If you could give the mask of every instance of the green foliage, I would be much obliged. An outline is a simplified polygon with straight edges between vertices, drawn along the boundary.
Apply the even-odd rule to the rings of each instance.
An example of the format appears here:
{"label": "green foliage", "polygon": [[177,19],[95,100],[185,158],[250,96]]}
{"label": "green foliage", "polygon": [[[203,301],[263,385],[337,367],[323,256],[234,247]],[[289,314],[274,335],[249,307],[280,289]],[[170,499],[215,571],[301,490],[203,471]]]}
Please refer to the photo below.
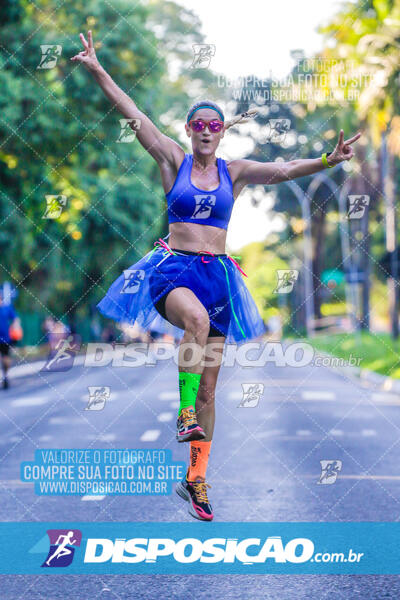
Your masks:
{"label": "green foliage", "polygon": [[367,369],[375,371],[380,374],[395,378],[400,378],[400,371],[398,358],[400,350],[400,344],[399,340],[394,341],[388,334],[373,334],[366,332],[362,332],[359,337],[346,334],[338,334],[322,335],[307,341],[312,344],[315,349],[325,351],[335,356],[345,359],[346,361],[359,359],[359,367],[362,369]]}
{"label": "green foliage", "polygon": [[[169,2],[133,3],[127,1],[72,0],[57,7],[49,0],[37,3],[4,1],[0,4],[7,16],[0,26],[2,40],[0,56],[0,134],[2,141],[0,149],[0,250],[2,258],[1,280],[11,280],[20,290],[18,306],[21,310],[51,311],[57,316],[88,312],[89,306],[98,302],[113,279],[149,249],[165,228],[165,200],[157,165],[136,139],[133,143],[118,143],[121,115],[113,109],[88,72],[81,66],[70,61],[70,57],[82,50],[79,33],[92,29],[97,54],[101,63],[118,84],[166,135],[172,131],[159,120],[167,111],[171,121],[185,113],[191,101],[182,82],[193,76],[201,83],[211,76],[188,71],[193,49],[186,43],[203,41],[197,22],[190,12]],[[67,203],[58,219],[43,219],[46,207],[45,195],[66,195]],[[55,67],[37,69],[41,58],[40,46],[45,44],[63,47]],[[172,83],[168,73],[170,51],[179,67],[180,74]],[[185,44],[176,44],[176,39],[185,39]],[[156,26],[162,22],[162,33]]]}
{"label": "green foliage", "polygon": [[278,305],[279,295],[275,291],[277,283],[277,269],[288,269],[289,265],[273,252],[266,250],[263,243],[259,242],[254,242],[241,249],[241,266],[248,276],[246,283],[257,305],[261,315],[264,320],[278,313]]}

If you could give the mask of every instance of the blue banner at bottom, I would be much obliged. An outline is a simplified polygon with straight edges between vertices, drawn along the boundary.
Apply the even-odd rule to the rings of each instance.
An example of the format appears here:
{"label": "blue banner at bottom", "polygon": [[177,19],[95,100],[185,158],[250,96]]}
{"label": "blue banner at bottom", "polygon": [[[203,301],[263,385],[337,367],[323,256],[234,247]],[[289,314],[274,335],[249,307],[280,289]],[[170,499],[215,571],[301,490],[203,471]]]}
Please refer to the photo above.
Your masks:
{"label": "blue banner at bottom", "polygon": [[400,574],[400,522],[320,522],[316,523],[298,522],[289,523],[273,522],[223,523],[183,522],[73,522],[53,523],[9,522],[0,524],[0,574],[11,574],[193,574]]}

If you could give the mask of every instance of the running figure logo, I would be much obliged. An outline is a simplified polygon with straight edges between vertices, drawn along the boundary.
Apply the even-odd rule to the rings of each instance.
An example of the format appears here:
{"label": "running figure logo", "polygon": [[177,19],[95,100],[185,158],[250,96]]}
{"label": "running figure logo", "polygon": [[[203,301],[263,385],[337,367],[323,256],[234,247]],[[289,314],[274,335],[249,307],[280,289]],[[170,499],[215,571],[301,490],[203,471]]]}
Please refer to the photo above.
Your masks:
{"label": "running figure logo", "polygon": [[342,466],[342,461],[338,460],[320,460],[321,470],[320,480],[316,483],[321,484],[331,484],[335,483],[338,474],[341,470]]}
{"label": "running figure logo", "polygon": [[368,195],[348,195],[349,203],[348,217],[351,219],[361,219],[364,215],[366,207],[369,206],[370,198]]}
{"label": "running figure logo", "polygon": [[304,60],[305,56],[305,53],[303,49],[294,49],[290,51],[290,55],[292,59],[296,62],[296,67],[299,68],[300,63]]}
{"label": "running figure logo", "polygon": [[216,317],[219,313],[225,309],[226,305],[221,305],[223,306],[218,306],[214,307],[214,309],[209,314],[210,317]]}
{"label": "running figure logo", "polygon": [[72,368],[74,359],[76,354],[79,350],[81,345],[81,337],[78,335],[71,334],[64,338],[60,339],[55,348],[55,350],[50,353],[46,363],[40,371],[54,371],[58,372],[62,371],[66,371]]}
{"label": "running figure logo", "polygon": [[215,55],[215,51],[216,47],[212,44],[192,44],[194,55],[193,61],[190,68],[202,68],[204,69],[210,66],[211,57]]}
{"label": "running figure logo", "polygon": [[278,268],[277,273],[278,280],[276,290],[275,288],[274,293],[290,293],[293,289],[294,284],[298,278],[299,271],[295,270],[279,270]]}
{"label": "running figure logo", "polygon": [[47,535],[49,536],[50,548],[46,560],[40,567],[66,567],[71,564],[74,556],[75,548],[80,546],[82,538],[82,534],[80,530],[47,530]]}
{"label": "running figure logo", "polygon": [[258,406],[260,398],[263,393],[264,389],[264,383],[242,383],[243,397],[238,407],[254,407]]}
{"label": "running figure logo", "polygon": [[106,400],[108,400],[110,396],[110,387],[106,386],[88,386],[89,396],[89,400],[85,410],[101,410],[105,407]]}
{"label": "running figure logo", "polygon": [[46,195],[46,209],[45,213],[41,218],[50,219],[55,219],[59,218],[61,214],[64,207],[66,206],[67,198],[65,195]]}
{"label": "running figure logo", "polygon": [[140,119],[135,119],[119,119],[121,130],[118,138],[116,143],[129,143],[134,141],[136,137],[136,132],[140,129],[141,121]]}
{"label": "running figure logo", "polygon": [[281,118],[275,119],[269,119],[269,129],[267,133],[267,142],[276,143],[280,143],[284,142],[287,133],[290,129],[291,123],[291,119]]}
{"label": "running figure logo", "polygon": [[194,195],[194,197],[196,204],[194,211],[190,218],[205,219],[209,217],[211,213],[213,207],[216,203],[216,196],[212,194],[203,194],[201,195]]}
{"label": "running figure logo", "polygon": [[121,290],[121,293],[133,294],[138,292],[141,283],[144,279],[145,275],[145,271],[143,270],[127,269],[123,271],[125,280],[123,287]]}
{"label": "running figure logo", "polygon": [[55,66],[59,57],[61,56],[62,49],[62,45],[41,45],[40,48],[41,48],[42,56],[39,64],[36,69],[49,69]]}

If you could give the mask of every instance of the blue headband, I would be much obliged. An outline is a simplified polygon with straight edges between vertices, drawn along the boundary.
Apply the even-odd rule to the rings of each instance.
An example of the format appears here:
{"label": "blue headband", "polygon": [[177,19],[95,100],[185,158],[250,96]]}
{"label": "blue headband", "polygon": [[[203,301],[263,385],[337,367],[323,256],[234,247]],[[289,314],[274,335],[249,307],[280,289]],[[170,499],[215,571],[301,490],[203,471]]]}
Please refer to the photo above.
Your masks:
{"label": "blue headband", "polygon": [[189,114],[187,118],[187,123],[189,122],[194,113],[195,112],[200,109],[203,108],[210,108],[218,113],[221,118],[222,121],[224,121],[224,117],[220,110],[215,107],[210,105],[204,104],[205,105],[198,106],[198,107],[193,109]]}

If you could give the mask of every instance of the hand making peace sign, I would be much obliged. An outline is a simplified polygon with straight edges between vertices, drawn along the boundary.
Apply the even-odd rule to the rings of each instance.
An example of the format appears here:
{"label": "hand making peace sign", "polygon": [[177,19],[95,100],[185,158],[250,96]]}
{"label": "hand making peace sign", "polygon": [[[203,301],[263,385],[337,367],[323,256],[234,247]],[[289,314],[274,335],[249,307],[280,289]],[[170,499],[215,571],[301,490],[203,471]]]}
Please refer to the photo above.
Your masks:
{"label": "hand making peace sign", "polygon": [[356,135],[345,141],[344,140],[344,134],[343,130],[340,130],[339,139],[337,144],[334,150],[327,158],[329,165],[333,165],[338,164],[341,162],[350,160],[354,155],[353,149],[350,144],[351,144],[358,140],[362,136],[361,132],[357,133]]}
{"label": "hand making peace sign", "polygon": [[88,42],[82,33],[80,33],[80,38],[85,49],[85,50],[70,58],[72,59],[70,60],[78,62],[82,64],[90,71],[95,69],[99,64],[95,52],[93,44],[92,33],[90,29],[88,32]]}

